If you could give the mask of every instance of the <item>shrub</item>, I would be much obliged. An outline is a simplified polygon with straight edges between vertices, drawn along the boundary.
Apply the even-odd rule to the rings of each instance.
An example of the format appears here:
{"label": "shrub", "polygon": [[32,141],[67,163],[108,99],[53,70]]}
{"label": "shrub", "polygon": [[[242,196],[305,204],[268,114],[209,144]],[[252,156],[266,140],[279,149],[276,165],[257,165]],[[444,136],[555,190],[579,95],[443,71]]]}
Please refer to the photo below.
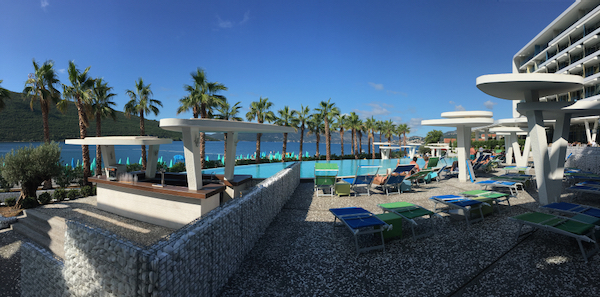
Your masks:
{"label": "shrub", "polygon": [[54,199],[56,199],[58,201],[63,201],[66,197],[67,194],[65,189],[60,188],[55,190],[53,196],[54,194]]}
{"label": "shrub", "polygon": [[22,207],[25,209],[34,208],[38,206],[39,204],[36,198],[34,197],[26,197],[22,202]]}
{"label": "shrub", "polygon": [[80,165],[73,168],[73,174],[71,182],[74,182],[81,186],[85,185],[84,184],[83,174],[84,170],[82,165]]}
{"label": "shrub", "polygon": [[126,168],[127,172],[139,171],[142,170],[142,165],[138,163],[134,163],[132,164],[126,165],[127,169]]}
{"label": "shrub", "polygon": [[43,204],[47,204],[51,201],[52,197],[50,193],[46,192],[44,192],[38,196],[38,200],[40,204],[45,205]]}
{"label": "shrub", "polygon": [[[7,180],[2,177],[2,166],[0,166],[0,188],[4,190],[5,191],[9,191],[11,187],[12,189],[13,184],[8,182]],[[1,158],[0,161],[1,162],[2,162]]]}
{"label": "shrub", "polygon": [[175,164],[170,168],[169,167],[169,172],[182,172],[186,171],[185,163],[181,162],[178,162]]}
{"label": "shrub", "polygon": [[7,197],[4,201],[5,204],[12,207],[13,206],[16,204],[16,198],[12,197],[8,198]]}
{"label": "shrub", "polygon": [[65,165],[65,166],[61,168],[60,174],[55,178],[55,182],[62,188],[65,188],[69,186],[75,179],[75,172],[73,168],[69,165]]}
{"label": "shrub", "polygon": [[67,197],[69,200],[73,200],[79,197],[80,195],[80,191],[75,189],[71,190],[70,189],[67,193]]}
{"label": "shrub", "polygon": [[81,189],[81,196],[84,197],[92,196],[94,195],[94,191],[92,187],[88,185],[89,186],[83,186]]}

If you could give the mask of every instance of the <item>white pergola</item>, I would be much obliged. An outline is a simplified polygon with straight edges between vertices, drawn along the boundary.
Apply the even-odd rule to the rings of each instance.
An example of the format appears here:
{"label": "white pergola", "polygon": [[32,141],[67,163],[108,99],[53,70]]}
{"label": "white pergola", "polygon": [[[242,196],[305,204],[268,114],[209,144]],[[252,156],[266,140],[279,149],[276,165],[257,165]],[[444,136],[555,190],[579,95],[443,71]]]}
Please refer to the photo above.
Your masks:
{"label": "white pergola", "polygon": [[447,150],[449,153],[450,149],[450,148],[449,144],[445,143],[430,143],[424,147],[428,148],[432,150],[432,156],[435,157],[441,157],[442,153],[442,150]]}
{"label": "white pergola", "polygon": [[211,119],[189,119],[167,118],[160,120],[160,127],[165,130],[181,132],[184,145],[184,155],[186,162],[188,188],[192,190],[197,190],[202,188],[202,178],[200,152],[200,132],[213,132],[226,133],[227,137],[226,143],[227,151],[227,157],[225,161],[225,172],[224,176],[225,180],[233,180],[234,172],[237,137],[239,133],[292,133],[296,130],[292,127],[236,121],[231,121]]}
{"label": "white pergola", "polygon": [[[581,89],[583,85],[583,77],[576,75],[545,73],[514,73],[510,74],[500,74],[479,76],[476,81],[477,87],[486,94],[502,99],[522,101],[516,105],[519,112],[526,115],[528,123],[528,131],[531,142],[536,178],[539,194],[539,201],[542,205],[557,202],[562,192],[562,180],[564,172],[568,134],[572,117],[597,115],[600,109],[600,102],[595,100],[591,101],[583,100],[566,102],[562,101],[544,102],[539,99],[554,94],[562,94]],[[544,124],[544,119],[556,119],[551,148],[549,150]]]}
{"label": "white pergola", "polygon": [[457,111],[453,112],[445,112],[440,115],[444,119],[422,120],[421,124],[425,126],[432,126],[455,127],[457,131],[457,149],[459,172],[459,181],[466,182],[468,178],[467,173],[467,160],[469,160],[469,153],[471,145],[471,128],[492,124],[494,122],[493,118],[493,113],[488,111]]}
{"label": "white pergola", "polygon": [[151,136],[106,136],[104,137],[86,137],[83,139],[69,139],[65,140],[65,144],[82,145],[99,145],[101,150],[103,160],[105,167],[118,165],[116,159],[114,147],[116,145],[148,145],[147,166],[145,173],[146,178],[153,178],[155,177],[158,158],[158,153],[160,144],[167,144],[172,143],[171,139],[153,137]]}

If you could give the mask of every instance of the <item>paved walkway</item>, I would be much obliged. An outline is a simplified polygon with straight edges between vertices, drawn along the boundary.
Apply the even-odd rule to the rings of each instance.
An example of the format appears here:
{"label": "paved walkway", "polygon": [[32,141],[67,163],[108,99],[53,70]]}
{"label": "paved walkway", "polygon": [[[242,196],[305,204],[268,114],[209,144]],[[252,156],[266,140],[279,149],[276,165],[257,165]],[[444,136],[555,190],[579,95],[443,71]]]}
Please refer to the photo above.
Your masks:
{"label": "paved walkway", "polygon": [[[459,182],[454,178],[429,184],[400,195],[377,195],[357,197],[315,197],[312,192],[312,184],[300,184],[293,196],[273,222],[223,290],[221,296],[594,296],[600,295],[600,256],[594,255],[586,265],[574,239],[539,230],[516,243],[517,225],[506,218],[538,208],[535,195],[520,191],[517,199],[511,199],[512,208],[502,207],[503,213],[490,215],[483,221],[467,227],[464,220],[453,220],[448,216],[436,221],[438,230],[436,235],[414,241],[410,238],[387,242],[385,252],[373,251],[357,257],[352,236],[345,227],[332,227],[333,217],[327,209],[335,207],[359,206],[376,213],[382,213],[376,204],[397,201],[408,201],[433,210],[433,204],[428,198],[434,195],[453,194],[478,188],[476,184]],[[582,198],[575,202],[600,206],[600,201]]]}

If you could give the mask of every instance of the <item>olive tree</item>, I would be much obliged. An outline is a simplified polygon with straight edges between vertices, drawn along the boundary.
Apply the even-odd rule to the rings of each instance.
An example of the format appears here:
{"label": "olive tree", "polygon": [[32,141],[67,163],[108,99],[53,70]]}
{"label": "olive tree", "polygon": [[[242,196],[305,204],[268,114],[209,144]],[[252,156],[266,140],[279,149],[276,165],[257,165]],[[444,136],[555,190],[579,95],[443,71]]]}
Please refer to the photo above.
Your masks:
{"label": "olive tree", "polygon": [[45,143],[37,147],[24,147],[17,150],[12,150],[4,156],[3,160],[0,160],[0,164],[4,163],[1,172],[3,178],[10,183],[15,184],[20,184],[21,188],[21,193],[17,201],[17,206],[19,208],[24,198],[29,197],[33,197],[37,198],[36,193],[38,187],[45,180],[50,179],[60,174],[60,166],[59,162],[61,153],[60,147],[56,142]]}

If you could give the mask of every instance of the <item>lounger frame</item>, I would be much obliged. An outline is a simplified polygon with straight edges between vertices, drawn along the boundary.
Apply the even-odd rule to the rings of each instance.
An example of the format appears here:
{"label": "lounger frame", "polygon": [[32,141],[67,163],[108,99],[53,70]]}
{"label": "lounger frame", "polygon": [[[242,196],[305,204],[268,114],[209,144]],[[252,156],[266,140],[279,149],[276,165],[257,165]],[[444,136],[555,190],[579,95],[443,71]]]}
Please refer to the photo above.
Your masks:
{"label": "lounger frame", "polygon": [[[482,221],[484,220],[484,217],[482,209],[483,206],[491,206],[484,202],[470,199],[467,197],[456,195],[443,195],[441,196],[434,196],[430,198],[434,203],[434,212],[437,213],[441,212],[450,213],[450,209],[457,209],[462,210],[466,221],[468,227],[472,223]],[[472,220],[470,218],[472,210],[479,210],[480,218]],[[438,204],[442,204],[447,207],[438,209]],[[470,204],[468,205],[460,205],[465,202]]]}
{"label": "lounger frame", "polygon": [[[337,227],[336,222],[339,219],[343,224],[353,234],[354,238],[357,255],[364,252],[381,249],[381,250],[385,250],[385,243],[383,235],[383,230],[390,230],[391,226],[380,219],[372,213],[362,208],[354,207],[348,208],[334,208],[329,211],[334,215],[333,228]],[[380,245],[359,248],[358,237],[359,235],[372,234],[376,233],[380,233],[381,243]],[[354,228],[348,224],[347,220],[353,220],[356,219],[366,219],[377,220],[381,223],[377,225],[371,225],[363,227]],[[343,215],[336,213],[336,210],[351,210],[356,208],[357,212],[344,214]],[[375,228],[377,226],[380,228]]]}
{"label": "lounger frame", "polygon": [[[416,240],[417,239],[429,236],[435,234],[436,230],[433,220],[434,216],[441,217],[439,214],[430,211],[418,205],[412,204],[409,206],[393,208],[389,208],[384,206],[386,204],[379,204],[378,206],[385,212],[391,212],[403,218],[403,220],[408,222],[411,228],[412,238]],[[429,217],[427,220],[431,226],[430,231],[422,234],[417,235],[414,227],[419,225],[413,218],[406,217],[406,212],[414,211],[415,210],[424,210],[428,212]],[[423,215],[419,217],[423,217]]]}

